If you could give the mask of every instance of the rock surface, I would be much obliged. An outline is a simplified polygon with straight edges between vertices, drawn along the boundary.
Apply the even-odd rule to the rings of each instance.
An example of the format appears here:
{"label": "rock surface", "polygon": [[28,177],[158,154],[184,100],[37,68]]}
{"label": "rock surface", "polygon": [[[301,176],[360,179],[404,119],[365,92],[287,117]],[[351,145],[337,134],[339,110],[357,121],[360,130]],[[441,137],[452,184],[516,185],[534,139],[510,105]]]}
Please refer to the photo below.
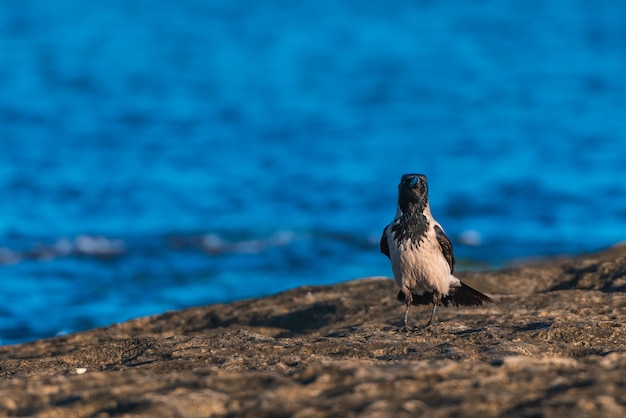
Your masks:
{"label": "rock surface", "polygon": [[413,307],[410,318],[417,328],[409,333],[398,331],[404,308],[395,298],[397,290],[393,281],[383,278],[362,279],[330,286],[299,288],[269,297],[166,313],[79,333],[13,346],[0,347],[0,416],[104,417],[117,415],[155,417],[218,416],[372,417],[525,416],[561,417],[568,416],[626,417],[626,246],[617,246],[601,253],[570,259],[539,261],[492,272],[458,273],[459,278],[494,297],[494,304],[478,307],[439,309],[436,324],[426,329],[416,326],[427,322],[430,307]]}

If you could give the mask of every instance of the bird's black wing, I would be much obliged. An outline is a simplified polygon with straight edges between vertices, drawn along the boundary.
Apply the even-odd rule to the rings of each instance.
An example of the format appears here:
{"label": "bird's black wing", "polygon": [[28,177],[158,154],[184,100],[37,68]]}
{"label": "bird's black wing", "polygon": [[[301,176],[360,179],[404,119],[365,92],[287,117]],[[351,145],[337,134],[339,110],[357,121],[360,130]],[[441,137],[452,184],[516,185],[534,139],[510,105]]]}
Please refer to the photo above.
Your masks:
{"label": "bird's black wing", "polygon": [[449,239],[439,225],[435,225],[434,227],[436,234],[437,240],[440,245],[442,252],[448,263],[450,267],[452,273],[454,272],[455,260],[452,245]]}
{"label": "bird's black wing", "polygon": [[389,258],[390,258],[390,254],[388,242],[387,233],[387,227],[384,228],[380,243],[380,251]]}

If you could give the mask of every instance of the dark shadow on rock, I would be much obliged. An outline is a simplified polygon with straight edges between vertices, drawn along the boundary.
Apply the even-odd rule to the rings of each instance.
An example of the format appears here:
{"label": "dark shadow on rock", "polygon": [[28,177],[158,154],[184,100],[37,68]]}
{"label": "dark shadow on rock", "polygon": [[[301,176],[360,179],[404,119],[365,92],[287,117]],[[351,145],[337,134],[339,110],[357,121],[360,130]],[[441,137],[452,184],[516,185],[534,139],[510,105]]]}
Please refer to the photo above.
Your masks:
{"label": "dark shadow on rock", "polygon": [[575,289],[592,290],[597,290],[605,292],[626,292],[626,258],[622,257],[614,261],[606,261],[598,262],[582,267],[576,264],[570,265],[564,267],[564,273],[570,276],[571,279],[558,283],[547,290],[550,291]]}
{"label": "dark shadow on rock", "polygon": [[530,323],[519,326],[513,327],[513,332],[518,332],[533,331],[547,329],[551,327],[553,323],[551,322],[532,322],[534,323]]}
{"label": "dark shadow on rock", "polygon": [[337,308],[336,304],[324,302],[318,302],[304,309],[266,318],[261,317],[253,318],[250,325],[278,328],[286,330],[276,336],[278,337],[292,337],[304,332],[319,329],[330,324],[332,322],[337,320],[336,314]]}
{"label": "dark shadow on rock", "polygon": [[148,412],[153,404],[147,400],[137,401],[129,400],[118,403],[116,406],[107,409],[100,412],[108,416],[113,416],[129,414],[139,414],[143,412]]}
{"label": "dark shadow on rock", "polygon": [[338,321],[337,312],[337,304],[326,302],[317,302],[303,309],[283,314],[271,316],[253,315],[240,319],[235,317],[223,318],[215,312],[209,312],[204,317],[202,328],[225,328],[236,325],[245,326],[276,328],[286,330],[275,337],[291,337],[305,332],[319,329],[332,323]]}
{"label": "dark shadow on rock", "polygon": [[462,336],[469,335],[481,332],[483,330],[480,328],[472,328],[474,329],[470,329],[459,331],[453,332],[452,334],[456,336]]}
{"label": "dark shadow on rock", "polygon": [[209,328],[216,328],[227,327],[233,323],[235,319],[223,319],[217,312],[213,311],[209,311],[204,315],[203,320],[200,324],[195,325],[199,325],[198,329]]}
{"label": "dark shadow on rock", "polygon": [[593,386],[594,382],[589,379],[565,384],[556,385],[547,389],[545,395],[540,398],[522,402],[503,412],[501,416],[506,417],[518,417],[522,416],[527,417],[541,417],[545,416],[545,411],[550,403],[555,397],[578,388],[587,388]]}

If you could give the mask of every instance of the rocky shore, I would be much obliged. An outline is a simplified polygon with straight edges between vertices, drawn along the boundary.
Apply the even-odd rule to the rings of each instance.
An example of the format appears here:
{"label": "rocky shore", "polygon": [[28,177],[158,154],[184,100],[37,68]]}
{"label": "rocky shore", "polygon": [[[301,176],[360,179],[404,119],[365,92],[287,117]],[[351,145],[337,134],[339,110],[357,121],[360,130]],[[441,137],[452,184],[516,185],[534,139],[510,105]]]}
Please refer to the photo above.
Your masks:
{"label": "rocky shore", "polygon": [[430,307],[418,307],[411,310],[411,320],[417,329],[409,333],[398,331],[404,308],[397,300],[395,284],[387,278],[369,278],[328,286],[303,287],[265,298],[164,313],[88,331],[19,345],[0,347],[0,416],[83,417],[131,416],[158,417],[236,416],[261,417],[384,417],[519,416],[548,417],[583,416],[626,417],[626,246],[621,245],[593,255],[531,262],[495,271],[457,274],[467,283],[491,295],[495,303],[478,307],[439,309],[436,324],[426,329],[416,326],[427,321]]}

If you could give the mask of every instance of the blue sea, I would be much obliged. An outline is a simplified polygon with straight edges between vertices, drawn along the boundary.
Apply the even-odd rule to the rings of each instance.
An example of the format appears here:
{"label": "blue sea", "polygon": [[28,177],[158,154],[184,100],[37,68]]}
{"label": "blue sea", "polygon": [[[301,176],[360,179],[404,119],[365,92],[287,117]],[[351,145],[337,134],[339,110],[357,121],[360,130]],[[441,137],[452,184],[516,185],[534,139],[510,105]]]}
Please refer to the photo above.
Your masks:
{"label": "blue sea", "polygon": [[381,231],[395,214],[397,183],[404,172],[428,174],[432,210],[454,243],[460,270],[491,268],[530,258],[596,251],[626,239],[626,4],[623,0],[482,1],[268,1],[26,0],[3,3],[0,15],[0,344],[12,344],[86,329],[166,311],[266,295],[302,285],[330,284],[366,276],[392,275],[388,261],[377,249]]}

